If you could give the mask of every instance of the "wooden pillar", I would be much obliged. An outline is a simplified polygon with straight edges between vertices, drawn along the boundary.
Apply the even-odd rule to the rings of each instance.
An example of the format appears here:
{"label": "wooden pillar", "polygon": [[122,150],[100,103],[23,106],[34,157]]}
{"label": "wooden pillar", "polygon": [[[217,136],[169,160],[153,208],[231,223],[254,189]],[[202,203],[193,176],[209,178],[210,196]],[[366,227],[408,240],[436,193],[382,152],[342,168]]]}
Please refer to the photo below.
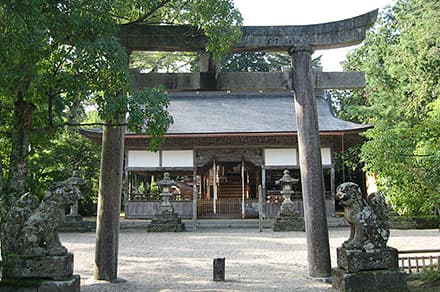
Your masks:
{"label": "wooden pillar", "polygon": [[129,181],[128,162],[128,151],[124,151],[125,155],[124,156],[125,165],[124,174],[125,181],[124,196],[124,205],[125,217],[126,219],[128,215],[129,217],[129,212],[130,212],[128,207],[129,195]]}
{"label": "wooden pillar", "polygon": [[214,214],[217,214],[216,204],[217,202],[217,167],[216,162],[214,157],[213,164],[213,180],[212,178],[213,186],[213,210]]}
{"label": "wooden pillar", "polygon": [[333,208],[332,210],[333,214],[328,214],[334,216],[335,216],[335,208],[336,210],[335,201],[335,194],[336,190],[335,179],[335,168],[334,163],[331,168],[330,178],[331,188],[331,197],[333,201]]}
{"label": "wooden pillar", "polygon": [[119,233],[122,183],[123,162],[125,127],[116,127],[105,125],[102,138],[101,169],[98,201],[97,214],[96,239],[94,278],[98,280],[103,280],[112,281],[117,279],[118,251]]}
{"label": "wooden pillar", "polygon": [[324,185],[321,156],[316,99],[314,93],[314,83],[311,62],[312,47],[307,46],[293,48],[290,52],[292,59],[292,64],[295,94],[295,104],[296,118],[298,130],[298,142],[304,210],[304,214],[308,256],[308,272],[311,277],[329,277],[331,273],[329,238],[325,206]]}
{"label": "wooden pillar", "polygon": [[267,200],[266,199],[266,171],[264,165],[262,165],[261,168],[261,187],[262,185],[261,191],[262,199],[262,203],[260,207],[262,208],[262,216],[265,218],[267,218],[266,209]]}
{"label": "wooden pillar", "polygon": [[193,210],[192,213],[193,227],[193,231],[196,231],[197,225],[197,201],[198,197],[197,182],[197,168],[195,165],[193,168],[193,199],[192,206]]}
{"label": "wooden pillar", "polygon": [[260,183],[257,188],[258,201],[259,211],[259,218],[258,216],[259,222],[259,231],[262,232],[262,228],[263,228],[262,224],[263,214],[262,205],[263,201],[262,190],[262,186]]}
{"label": "wooden pillar", "polygon": [[242,202],[241,206],[242,212],[242,219],[246,218],[245,217],[245,174],[244,176],[245,170],[244,166],[244,162],[242,159],[241,166],[241,178],[242,196]]}

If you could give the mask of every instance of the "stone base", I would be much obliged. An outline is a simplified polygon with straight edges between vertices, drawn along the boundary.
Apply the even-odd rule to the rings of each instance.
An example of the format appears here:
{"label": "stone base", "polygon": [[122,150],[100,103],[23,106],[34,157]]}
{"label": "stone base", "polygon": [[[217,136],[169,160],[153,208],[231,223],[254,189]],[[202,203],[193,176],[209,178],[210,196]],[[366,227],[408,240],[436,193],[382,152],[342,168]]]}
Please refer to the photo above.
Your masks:
{"label": "stone base", "polygon": [[70,278],[73,273],[73,253],[68,253],[63,256],[44,256],[40,257],[10,256],[8,258],[8,263],[3,268],[3,278],[8,279],[12,279],[41,278],[57,280],[64,280]]}
{"label": "stone base", "polygon": [[272,225],[272,230],[276,232],[291,231],[305,231],[305,227],[304,218],[302,217],[280,217],[275,219]]}
{"label": "stone base", "polygon": [[82,222],[82,216],[78,214],[79,215],[66,215],[65,219],[65,223],[75,223]]}
{"label": "stone base", "polygon": [[91,228],[90,223],[82,221],[78,221],[78,222],[73,221],[69,222],[67,221],[61,225],[58,229],[59,232],[79,232],[84,233],[82,232],[87,232],[91,231]]}
{"label": "stone base", "polygon": [[164,212],[163,213],[155,215],[155,216],[151,221],[151,223],[147,225],[147,229],[146,227],[147,232],[181,232],[185,230],[185,225],[181,222],[181,218],[178,218],[176,213]]}
{"label": "stone base", "polygon": [[80,292],[80,275],[74,275],[65,280],[58,280],[36,279],[27,279],[29,280],[17,279],[3,280],[0,283],[0,291],[5,292],[14,292],[18,291],[25,292]]}
{"label": "stone base", "polygon": [[368,252],[360,250],[348,250],[341,247],[337,249],[337,264],[338,268],[342,268],[347,273],[352,273],[360,271],[369,270],[398,269],[398,250],[391,247],[387,247],[383,249],[379,250],[373,250]]}
{"label": "stone base", "polygon": [[332,282],[334,287],[340,291],[353,292],[396,292],[409,291],[407,286],[405,273],[397,269],[393,270],[386,270],[364,271],[348,274],[342,269],[337,268],[332,270]]}

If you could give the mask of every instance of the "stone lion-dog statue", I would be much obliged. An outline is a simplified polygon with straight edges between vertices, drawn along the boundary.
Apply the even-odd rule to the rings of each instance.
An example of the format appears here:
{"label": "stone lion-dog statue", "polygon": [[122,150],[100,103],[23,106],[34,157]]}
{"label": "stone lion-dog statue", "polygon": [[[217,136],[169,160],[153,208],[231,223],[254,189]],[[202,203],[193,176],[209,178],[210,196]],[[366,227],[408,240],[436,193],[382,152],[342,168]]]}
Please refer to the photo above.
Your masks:
{"label": "stone lion-dog statue", "polygon": [[22,195],[19,199],[14,202],[12,207],[8,213],[8,228],[1,233],[8,237],[10,243],[8,248],[11,252],[25,256],[50,256],[65,255],[68,251],[60,242],[58,235],[58,228],[62,223],[62,212],[68,207],[76,203],[76,201],[82,199],[82,195],[79,186],[85,183],[74,171],[74,176],[63,181],[52,184],[39,204],[33,196],[29,193]]}
{"label": "stone lion-dog statue", "polygon": [[355,249],[369,251],[367,250],[381,249],[385,247],[389,238],[388,211],[384,196],[379,192],[372,193],[365,198],[357,184],[351,182],[347,182],[338,186],[336,192],[336,197],[339,202],[344,208],[344,218],[350,226],[350,237],[341,245],[347,249]]}

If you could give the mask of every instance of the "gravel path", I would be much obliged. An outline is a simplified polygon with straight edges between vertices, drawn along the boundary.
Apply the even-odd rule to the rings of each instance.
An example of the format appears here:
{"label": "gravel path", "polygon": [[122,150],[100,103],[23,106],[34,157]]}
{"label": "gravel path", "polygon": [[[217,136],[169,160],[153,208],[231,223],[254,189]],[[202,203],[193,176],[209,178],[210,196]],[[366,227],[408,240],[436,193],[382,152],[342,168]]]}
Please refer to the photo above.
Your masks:
{"label": "gravel path", "polygon": [[[307,260],[305,234],[301,232],[274,233],[268,229],[261,233],[253,229],[221,229],[219,230],[200,230],[196,232],[172,233],[147,233],[142,230],[124,230],[120,232],[119,266],[118,276],[128,281],[124,283],[92,283],[95,240],[95,233],[66,233],[60,234],[62,242],[75,256],[75,274],[80,274],[82,279],[82,291],[335,291],[329,284],[307,277]],[[440,244],[439,230],[392,230],[389,245],[401,249],[439,248]],[[330,229],[330,238],[332,265],[336,266],[335,251],[348,236],[348,228]],[[212,282],[212,258],[226,257],[226,282]]]}

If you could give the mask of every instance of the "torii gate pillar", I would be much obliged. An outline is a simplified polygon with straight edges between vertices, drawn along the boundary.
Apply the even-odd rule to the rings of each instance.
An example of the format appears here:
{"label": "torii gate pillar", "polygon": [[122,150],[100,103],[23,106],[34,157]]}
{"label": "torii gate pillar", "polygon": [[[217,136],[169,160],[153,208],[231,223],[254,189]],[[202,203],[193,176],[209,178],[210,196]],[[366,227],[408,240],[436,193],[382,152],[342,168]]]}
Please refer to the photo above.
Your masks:
{"label": "torii gate pillar", "polygon": [[294,84],[295,97],[295,106],[298,135],[298,143],[301,177],[304,211],[305,226],[308,256],[308,271],[310,276],[315,277],[329,277],[331,274],[331,268],[329,242],[324,192],[324,181],[323,177],[321,156],[317,109],[314,91],[314,84],[311,55],[313,51],[312,47],[306,46],[292,48],[289,53],[291,56]]}

